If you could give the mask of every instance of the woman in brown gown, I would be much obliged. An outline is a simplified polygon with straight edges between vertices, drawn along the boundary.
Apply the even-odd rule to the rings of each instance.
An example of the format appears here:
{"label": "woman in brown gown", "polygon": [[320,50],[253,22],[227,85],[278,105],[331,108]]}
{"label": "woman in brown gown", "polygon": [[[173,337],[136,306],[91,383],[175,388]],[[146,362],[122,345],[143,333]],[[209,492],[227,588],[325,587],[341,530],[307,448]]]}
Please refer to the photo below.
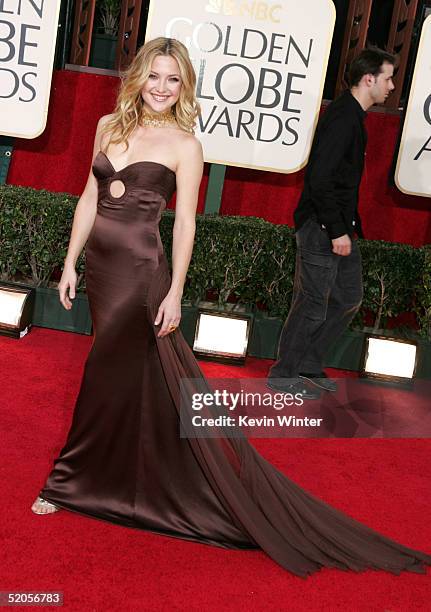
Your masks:
{"label": "woman in brown gown", "polygon": [[[61,302],[69,310],[75,293],[75,262],[85,243],[87,288],[95,332],[67,440],[32,510],[42,515],[63,508],[127,526],[227,548],[262,549],[280,565],[299,576],[306,576],[323,566],[360,571],[366,568],[382,569],[398,574],[402,569],[424,573],[424,564],[431,564],[431,556],[406,547],[370,529],[303,490],[261,457],[245,438],[180,438],[180,380],[188,378],[205,382],[192,353],[178,329],[181,294],[191,254],[198,189],[202,173],[202,151],[192,132],[198,107],[194,94],[195,77],[186,49],[176,40],[160,38],[143,45],[133,62],[122,85],[115,114],[101,119],[96,135],[92,171],[76,211],[67,258],[59,288]],[[177,199],[173,246],[173,271],[170,277],[158,230],[161,213],[176,189]]]}

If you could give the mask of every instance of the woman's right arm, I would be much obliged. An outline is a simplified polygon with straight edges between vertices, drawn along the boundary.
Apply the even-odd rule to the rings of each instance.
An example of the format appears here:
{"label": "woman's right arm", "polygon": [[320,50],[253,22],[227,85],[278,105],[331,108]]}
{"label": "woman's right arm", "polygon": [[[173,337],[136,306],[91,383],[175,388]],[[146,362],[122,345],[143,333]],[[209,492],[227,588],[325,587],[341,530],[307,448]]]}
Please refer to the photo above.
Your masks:
{"label": "woman's right arm", "polygon": [[[71,299],[74,299],[76,292],[77,275],[75,269],[77,260],[89,236],[95,220],[97,211],[98,188],[96,179],[91,168],[86,185],[76,207],[73,222],[68,250],[61,279],[58,286],[60,302],[69,311],[72,307]],[[103,126],[110,116],[101,117],[97,127],[93,150],[92,162],[101,148],[102,132]]]}

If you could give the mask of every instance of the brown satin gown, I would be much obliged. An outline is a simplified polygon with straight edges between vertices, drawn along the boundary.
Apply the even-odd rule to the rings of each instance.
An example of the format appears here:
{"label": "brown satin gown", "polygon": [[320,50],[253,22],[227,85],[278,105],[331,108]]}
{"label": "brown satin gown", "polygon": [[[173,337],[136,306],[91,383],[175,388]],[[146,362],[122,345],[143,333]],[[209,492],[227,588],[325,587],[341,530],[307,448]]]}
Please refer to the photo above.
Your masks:
{"label": "brown satin gown", "polygon": [[[92,167],[99,186],[97,217],[86,247],[87,288],[95,332],[94,340],[87,362],[68,437],[40,494],[49,501],[63,508],[124,525],[227,548],[262,549],[284,568],[300,576],[306,576],[323,566],[360,571],[366,568],[383,569],[397,574],[404,569],[423,574],[425,564],[431,564],[431,556],[404,546],[381,535],[337,510],[305,491],[266,461],[245,439],[209,438],[179,438],[180,378],[204,379],[192,352],[178,330],[164,338],[157,338],[154,323],[159,304],[169,289],[170,277],[158,230],[161,213],[175,190],[175,173],[160,163],[141,161],[116,171],[105,154],[100,151]],[[125,193],[117,199],[110,194],[110,183],[117,178],[125,184]]]}

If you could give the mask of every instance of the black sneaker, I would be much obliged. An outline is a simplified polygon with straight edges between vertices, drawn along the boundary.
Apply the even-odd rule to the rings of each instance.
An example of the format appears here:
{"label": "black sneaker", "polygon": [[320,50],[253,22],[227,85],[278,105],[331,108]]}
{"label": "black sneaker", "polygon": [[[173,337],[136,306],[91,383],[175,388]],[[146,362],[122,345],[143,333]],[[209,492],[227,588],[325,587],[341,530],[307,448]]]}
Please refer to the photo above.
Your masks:
{"label": "black sneaker", "polygon": [[310,383],[316,387],[325,391],[336,392],[338,388],[337,383],[333,380],[327,377],[325,371],[320,373],[300,373],[299,376],[300,378],[305,380]]}
{"label": "black sneaker", "polygon": [[319,399],[321,395],[320,391],[318,389],[309,386],[301,380],[297,379],[269,378],[267,380],[267,388],[285,393],[289,393],[293,395],[300,394],[303,399]]}

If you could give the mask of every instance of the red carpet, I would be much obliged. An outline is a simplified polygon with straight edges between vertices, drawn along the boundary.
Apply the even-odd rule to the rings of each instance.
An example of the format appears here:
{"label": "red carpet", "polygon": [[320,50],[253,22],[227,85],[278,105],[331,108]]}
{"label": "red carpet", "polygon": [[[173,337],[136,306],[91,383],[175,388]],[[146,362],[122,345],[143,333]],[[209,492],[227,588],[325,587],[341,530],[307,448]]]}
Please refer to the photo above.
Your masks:
{"label": "red carpet", "polygon": [[[0,591],[30,591],[59,590],[64,592],[64,609],[76,611],[135,610],[263,610],[384,612],[429,611],[431,596],[430,570],[427,576],[404,573],[398,577],[382,572],[369,571],[359,574],[326,569],[306,580],[292,576],[260,552],[228,551],[129,529],[64,511],[47,517],[33,515],[29,508],[65,439],[85,357],[91,342],[89,337],[35,328],[27,337],[19,341],[0,337],[1,399],[0,403],[2,498]],[[253,442],[263,455],[302,486],[358,519],[409,546],[431,552],[431,525],[428,519],[431,500],[431,440],[380,440],[260,439]],[[210,376],[265,376],[269,362],[249,360],[245,369],[202,363],[202,369]]]}

